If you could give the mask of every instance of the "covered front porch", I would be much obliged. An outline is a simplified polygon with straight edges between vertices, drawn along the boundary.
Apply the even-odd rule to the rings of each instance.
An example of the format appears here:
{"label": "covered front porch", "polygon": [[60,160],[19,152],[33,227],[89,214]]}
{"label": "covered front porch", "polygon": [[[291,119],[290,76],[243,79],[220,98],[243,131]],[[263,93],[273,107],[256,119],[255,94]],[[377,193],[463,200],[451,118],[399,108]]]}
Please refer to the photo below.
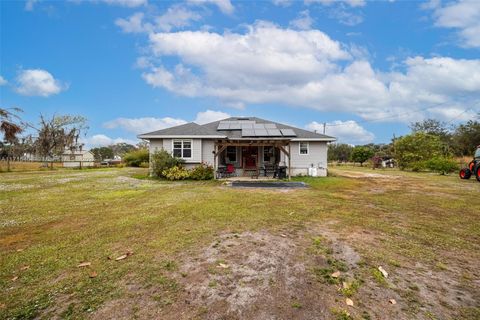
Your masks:
{"label": "covered front porch", "polygon": [[291,151],[289,139],[239,139],[237,140],[225,139],[215,141],[214,148],[214,165],[216,178],[226,178],[249,179],[254,178],[258,179],[291,178],[291,160],[290,153]]}

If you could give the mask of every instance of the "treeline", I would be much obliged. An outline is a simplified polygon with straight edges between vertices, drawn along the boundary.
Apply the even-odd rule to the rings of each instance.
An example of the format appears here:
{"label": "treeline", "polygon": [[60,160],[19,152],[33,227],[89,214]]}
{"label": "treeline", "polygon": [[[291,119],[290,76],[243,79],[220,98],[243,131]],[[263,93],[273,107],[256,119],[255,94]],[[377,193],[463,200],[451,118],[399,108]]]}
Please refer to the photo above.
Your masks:
{"label": "treeline", "polygon": [[8,160],[22,157],[26,155],[38,157],[43,160],[52,162],[60,157],[66,150],[74,148],[81,145],[79,141],[82,133],[88,129],[86,118],[81,116],[63,115],[56,115],[48,118],[41,115],[37,125],[33,125],[22,121],[19,114],[23,111],[17,108],[5,109],[0,108],[0,133],[4,135],[0,145],[0,157]]}
{"label": "treeline", "polygon": [[389,144],[370,144],[359,146],[354,146],[346,144],[329,144],[328,161],[363,163],[370,160],[374,163],[380,159],[391,158],[395,159],[397,165],[402,169],[420,170],[427,169],[446,172],[451,171],[456,169],[457,165],[453,158],[458,157],[472,156],[477,146],[480,145],[480,113],[476,119],[471,120],[453,127],[449,127],[447,123],[432,119],[411,123],[410,127],[411,132],[404,136],[393,139]]}
{"label": "treeline", "polygon": [[[8,163],[11,159],[28,160],[38,160],[51,163],[60,160],[62,155],[67,150],[77,151],[83,148],[82,138],[88,130],[87,119],[82,116],[74,115],[55,115],[49,118],[41,115],[39,119],[38,124],[34,125],[23,121],[20,116],[23,110],[16,108],[4,109],[0,107],[0,134],[2,138],[0,142],[0,159],[6,159]],[[136,145],[124,143],[119,143],[104,147],[94,148],[90,150],[94,155],[95,160],[99,162],[108,159],[113,159],[117,156],[123,158],[127,165],[135,166],[148,165],[148,146],[144,141]]]}
{"label": "treeline", "polygon": [[[119,158],[123,159],[131,157],[131,155],[138,153],[139,150],[147,150],[148,146],[147,142],[141,142],[135,145],[125,143],[121,143],[113,144],[108,146],[98,147],[90,149],[90,151],[94,155],[95,161],[100,162],[107,159],[112,159]],[[147,160],[148,163],[148,157]]]}

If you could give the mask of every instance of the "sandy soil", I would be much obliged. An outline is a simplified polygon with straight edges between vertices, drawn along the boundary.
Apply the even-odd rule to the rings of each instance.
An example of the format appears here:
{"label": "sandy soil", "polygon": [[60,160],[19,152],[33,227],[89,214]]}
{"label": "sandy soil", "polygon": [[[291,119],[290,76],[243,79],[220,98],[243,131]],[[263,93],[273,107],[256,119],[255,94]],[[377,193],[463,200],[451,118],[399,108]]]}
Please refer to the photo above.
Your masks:
{"label": "sandy soil", "polygon": [[[154,302],[151,297],[155,295],[155,288],[142,288],[132,283],[125,283],[125,289],[132,293],[128,300],[112,300],[95,313],[94,319],[110,319],[135,317],[141,319],[157,318],[168,319],[335,319],[343,312],[349,314],[355,319],[422,319],[416,311],[423,308],[439,319],[449,319],[441,316],[462,305],[474,305],[477,298],[467,293],[456,290],[458,283],[446,273],[427,270],[419,265],[404,268],[398,273],[391,273],[382,285],[370,277],[372,267],[365,264],[358,253],[344,240],[339,240],[334,233],[325,229],[321,231],[289,230],[275,234],[264,231],[257,232],[231,233],[220,235],[215,242],[193,255],[183,257],[174,277],[182,289],[173,301]],[[350,296],[354,305],[348,306],[342,288],[356,280],[360,284],[358,290]],[[314,270],[329,270],[326,277],[342,268],[337,283],[329,283]],[[320,248],[312,244],[312,239],[322,239]],[[391,304],[390,299],[394,299],[397,304]]]}

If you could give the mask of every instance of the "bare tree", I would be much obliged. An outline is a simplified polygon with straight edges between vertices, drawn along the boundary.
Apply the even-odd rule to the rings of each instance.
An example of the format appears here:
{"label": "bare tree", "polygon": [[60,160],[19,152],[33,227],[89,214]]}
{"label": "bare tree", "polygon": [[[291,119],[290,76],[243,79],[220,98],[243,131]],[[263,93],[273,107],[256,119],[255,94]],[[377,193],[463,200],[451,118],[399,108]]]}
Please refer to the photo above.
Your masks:
{"label": "bare tree", "polygon": [[[0,108],[0,133],[2,133],[4,142],[3,145],[7,155],[7,170],[10,171],[10,152],[11,146],[17,142],[18,138],[17,136],[23,131],[23,126],[17,113],[22,112],[22,110],[18,108],[4,109]],[[20,123],[14,123],[16,119]]]}
{"label": "bare tree", "polygon": [[35,142],[35,146],[38,153],[46,160],[50,160],[52,169],[53,167],[53,160],[63,154],[66,149],[72,150],[81,145],[79,143],[79,139],[81,132],[88,129],[86,117],[66,115],[56,116],[55,115],[50,119],[46,119],[42,114],[40,117],[40,127],[38,130],[38,137]]}

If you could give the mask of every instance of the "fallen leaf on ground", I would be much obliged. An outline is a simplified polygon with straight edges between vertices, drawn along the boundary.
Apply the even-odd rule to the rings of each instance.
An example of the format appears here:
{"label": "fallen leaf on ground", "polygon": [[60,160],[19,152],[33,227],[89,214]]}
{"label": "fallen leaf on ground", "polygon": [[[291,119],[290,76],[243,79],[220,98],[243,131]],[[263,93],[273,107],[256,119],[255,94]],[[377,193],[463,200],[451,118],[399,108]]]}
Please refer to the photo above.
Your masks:
{"label": "fallen leaf on ground", "polygon": [[342,281],[342,286],[344,289],[348,289],[350,286],[350,284],[344,281],[343,283]]}
{"label": "fallen leaf on ground", "polygon": [[394,299],[390,299],[389,302],[390,303],[393,305],[397,304],[396,303],[396,300]]}
{"label": "fallen leaf on ground", "polygon": [[90,278],[94,278],[97,277],[97,272],[93,271],[94,272],[91,272],[89,276]]}
{"label": "fallen leaf on ground", "polygon": [[340,275],[341,274],[340,271],[337,271],[333,273],[332,272],[331,277],[336,278],[338,278]]}
{"label": "fallen leaf on ground", "polygon": [[15,251],[20,252],[21,252],[25,249],[22,248],[20,248]]}
{"label": "fallen leaf on ground", "polygon": [[226,268],[230,268],[229,267],[227,264],[219,263],[218,267],[226,269]]}
{"label": "fallen leaf on ground", "polygon": [[382,274],[385,278],[388,278],[388,272],[381,266],[379,266],[378,269]]}
{"label": "fallen leaf on ground", "polygon": [[127,256],[129,255],[126,254],[122,255],[116,258],[115,260],[118,261],[122,260],[126,258],[127,258]]}
{"label": "fallen leaf on ground", "polygon": [[91,265],[91,262],[84,262],[80,263],[77,267],[86,267]]}
{"label": "fallen leaf on ground", "polygon": [[20,270],[26,270],[30,268],[30,266],[28,265],[26,265],[22,267],[21,266]]}
{"label": "fallen leaf on ground", "polygon": [[284,234],[280,234],[280,236],[285,238],[288,237]]}
{"label": "fallen leaf on ground", "polygon": [[18,278],[18,276],[14,276],[11,280],[12,281],[16,281]]}
{"label": "fallen leaf on ground", "polygon": [[353,300],[349,299],[351,298],[346,298],[346,301],[345,301],[348,306],[353,306],[354,305]]}

